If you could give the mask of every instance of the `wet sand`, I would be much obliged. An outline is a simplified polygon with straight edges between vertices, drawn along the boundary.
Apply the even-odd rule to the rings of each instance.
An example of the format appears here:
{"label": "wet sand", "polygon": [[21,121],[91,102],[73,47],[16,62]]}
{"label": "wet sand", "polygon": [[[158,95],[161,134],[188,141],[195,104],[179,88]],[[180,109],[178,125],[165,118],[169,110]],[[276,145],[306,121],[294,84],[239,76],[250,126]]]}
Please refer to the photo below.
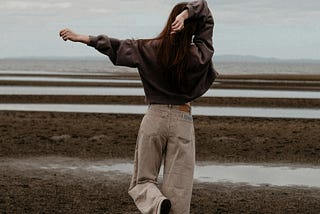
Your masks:
{"label": "wet sand", "polygon": [[[2,132],[0,157],[13,157],[45,155],[57,155],[86,158],[133,158],[136,138],[142,115],[104,114],[69,113],[23,112],[0,112],[0,132]],[[197,159],[202,160],[228,162],[257,162],[261,163],[268,162],[320,164],[320,125],[319,120],[301,119],[244,118],[230,117],[218,117],[194,116],[197,146]]]}
{"label": "wet sand", "polygon": [[[15,158],[48,156],[75,157],[83,159],[133,159],[137,131],[142,115],[64,113],[26,112],[0,112],[0,118],[1,146],[0,157],[8,157]],[[288,119],[236,118],[220,117],[203,117],[195,117],[197,160],[227,163],[280,163],[284,164],[288,163],[312,165],[319,165],[320,155],[320,124],[318,120]],[[7,213],[139,213],[127,193],[130,177],[118,175],[117,180],[108,179],[109,174],[103,177],[94,175],[76,176],[66,173],[55,173],[51,171],[39,170],[17,170],[10,168],[2,168],[0,175],[0,210]],[[318,213],[320,209],[320,188],[262,186],[256,187],[244,184],[218,183],[209,184],[203,183],[195,183],[191,207],[191,213]]]}
{"label": "wet sand", "polygon": [[[133,159],[136,138],[142,115],[106,114],[35,112],[23,112],[1,111],[0,116],[0,158],[12,158],[16,159],[28,157],[34,158],[47,156],[70,157],[93,160],[110,159]],[[290,164],[320,166],[320,120],[304,119],[245,118],[237,117],[216,117],[194,116],[196,135],[196,158],[200,161],[212,161],[220,163],[235,163]],[[127,193],[130,178],[126,175],[118,175],[116,180],[110,179],[110,175],[100,176],[87,174],[77,175],[46,170],[22,170],[3,166],[0,171],[0,213],[139,213]],[[195,183],[191,207],[191,213],[320,213],[320,189],[303,187],[252,186],[245,184],[217,183]],[[91,96],[1,96],[0,103],[64,103],[143,104],[143,97]],[[192,105],[293,107],[306,108],[318,108],[320,100],[296,99],[228,98],[201,98]]]}

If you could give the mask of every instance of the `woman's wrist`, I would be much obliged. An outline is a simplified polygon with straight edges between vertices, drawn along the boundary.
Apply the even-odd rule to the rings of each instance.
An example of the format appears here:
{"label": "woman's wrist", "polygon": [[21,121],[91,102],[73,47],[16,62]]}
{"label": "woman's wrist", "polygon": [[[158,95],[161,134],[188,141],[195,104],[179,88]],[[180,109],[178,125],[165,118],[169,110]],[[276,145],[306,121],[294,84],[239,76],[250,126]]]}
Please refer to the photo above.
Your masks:
{"label": "woman's wrist", "polygon": [[89,44],[90,43],[90,39],[89,36],[85,35],[77,35],[77,41],[82,43]]}
{"label": "woman's wrist", "polygon": [[181,14],[184,20],[188,19],[189,17],[189,12],[187,8],[181,13]]}

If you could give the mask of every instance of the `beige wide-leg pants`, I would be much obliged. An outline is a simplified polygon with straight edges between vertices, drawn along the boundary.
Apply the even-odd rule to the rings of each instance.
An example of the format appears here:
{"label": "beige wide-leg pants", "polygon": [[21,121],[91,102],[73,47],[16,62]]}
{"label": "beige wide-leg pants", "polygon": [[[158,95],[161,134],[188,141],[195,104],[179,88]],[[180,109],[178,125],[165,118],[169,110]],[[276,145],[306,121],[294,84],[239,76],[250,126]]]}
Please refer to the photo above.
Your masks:
{"label": "beige wide-leg pants", "polygon": [[[179,110],[179,106],[173,105],[150,105],[147,112],[142,121],[138,135],[135,152],[134,171],[129,189],[129,194],[134,201],[138,209],[144,214],[156,214],[160,213],[160,203],[167,198],[171,201],[172,205],[170,214],[188,214],[190,209],[190,203],[192,194],[193,182],[193,177],[195,162],[195,142],[193,121],[191,113]],[[164,160],[164,171],[162,187],[160,191],[158,184],[158,176],[162,160]]]}

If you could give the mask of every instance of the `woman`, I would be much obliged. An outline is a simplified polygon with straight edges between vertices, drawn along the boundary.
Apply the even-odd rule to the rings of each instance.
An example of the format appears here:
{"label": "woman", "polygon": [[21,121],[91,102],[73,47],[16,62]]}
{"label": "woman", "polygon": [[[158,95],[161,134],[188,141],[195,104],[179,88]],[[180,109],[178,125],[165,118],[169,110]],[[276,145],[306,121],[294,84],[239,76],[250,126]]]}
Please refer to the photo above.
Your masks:
{"label": "woman", "polygon": [[[103,35],[93,36],[79,35],[68,29],[61,30],[60,35],[64,40],[84,43],[95,48],[102,53],[108,56],[114,65],[133,67],[137,68],[144,87],[146,102],[149,106],[148,110],[141,123],[136,145],[134,171],[129,189],[129,194],[133,199],[138,209],[143,213],[178,213],[184,214],[189,213],[193,182],[193,175],[195,163],[195,143],[193,122],[191,111],[190,102],[204,94],[212,84],[217,75],[212,63],[212,58],[214,51],[212,44],[212,36],[214,23],[213,18],[205,0],[199,0],[188,3],[179,3],[173,9],[165,27],[158,37],[153,39],[125,40],[120,40]],[[161,191],[158,187],[157,179],[162,160],[164,160],[164,173]]]}

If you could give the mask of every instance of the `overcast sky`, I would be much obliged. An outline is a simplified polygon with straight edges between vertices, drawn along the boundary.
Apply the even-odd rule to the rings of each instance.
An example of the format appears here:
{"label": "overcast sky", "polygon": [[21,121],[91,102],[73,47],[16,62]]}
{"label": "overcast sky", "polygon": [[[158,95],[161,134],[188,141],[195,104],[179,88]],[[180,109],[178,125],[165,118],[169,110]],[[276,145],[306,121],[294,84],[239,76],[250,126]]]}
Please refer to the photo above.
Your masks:
{"label": "overcast sky", "polygon": [[[80,44],[65,43],[58,37],[58,33],[61,28],[68,27],[79,33],[94,35],[103,34],[118,38],[148,38],[156,36],[161,30],[165,23],[172,7],[179,1],[175,0],[66,0],[22,0],[18,1],[12,0],[0,0],[0,58],[10,57],[45,56],[92,56],[100,54],[91,48]],[[286,59],[291,58],[305,58],[320,59],[320,0],[209,0],[208,2],[215,18],[214,44],[217,55],[227,54],[248,55],[255,55],[265,57],[274,57]]]}

